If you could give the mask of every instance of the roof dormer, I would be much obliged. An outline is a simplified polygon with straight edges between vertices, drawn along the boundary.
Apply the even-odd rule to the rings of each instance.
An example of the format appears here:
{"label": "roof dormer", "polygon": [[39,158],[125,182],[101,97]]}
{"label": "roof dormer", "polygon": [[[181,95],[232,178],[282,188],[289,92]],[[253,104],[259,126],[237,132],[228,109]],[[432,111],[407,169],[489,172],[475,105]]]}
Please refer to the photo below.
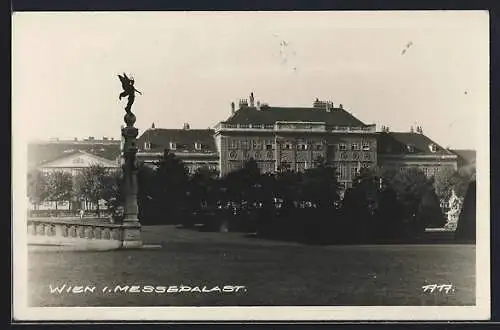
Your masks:
{"label": "roof dormer", "polygon": [[169,144],[169,148],[170,150],[174,150],[178,149],[176,147],[176,143],[174,142],[170,142]]}
{"label": "roof dormer", "polygon": [[202,144],[198,142],[195,142],[195,150],[200,151],[202,148]]}
{"label": "roof dormer", "polygon": [[406,147],[407,151],[410,153],[411,153],[415,152],[415,148],[414,145],[410,144],[409,143]]}
{"label": "roof dormer", "polygon": [[433,143],[432,143],[430,144],[429,145],[429,150],[434,153],[437,152],[437,145]]}

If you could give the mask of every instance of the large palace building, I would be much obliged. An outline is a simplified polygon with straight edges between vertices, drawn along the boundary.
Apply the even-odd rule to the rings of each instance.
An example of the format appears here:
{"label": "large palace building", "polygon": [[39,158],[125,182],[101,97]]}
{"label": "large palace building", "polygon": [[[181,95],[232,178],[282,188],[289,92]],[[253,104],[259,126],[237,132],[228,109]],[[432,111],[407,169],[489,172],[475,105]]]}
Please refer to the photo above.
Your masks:
{"label": "large palace building", "polygon": [[377,163],[377,155],[376,130],[375,125],[368,125],[362,122],[343,109],[341,104],[335,108],[331,102],[323,102],[316,100],[311,108],[295,108],[273,107],[266,105],[255,104],[251,94],[249,104],[246,99],[239,102],[239,109],[235,109],[228,119],[218,124],[215,130],[215,139],[219,154],[219,164],[221,176],[241,167],[243,163],[251,158],[257,161],[262,172],[273,172],[282,168],[297,171],[301,171],[313,167],[322,159],[338,168],[340,181],[347,184],[352,181],[353,176],[359,171],[360,167],[369,167]]}
{"label": "large palace building", "polygon": [[[233,101],[229,117],[210,129],[192,129],[188,123],[178,129],[156,128],[154,124],[143,132],[138,139],[138,158],[147,164],[153,164],[162,158],[164,151],[168,150],[183,161],[190,173],[201,167],[207,167],[218,171],[221,176],[240,168],[250,159],[255,160],[262,172],[273,172],[285,169],[300,171],[313,167],[320,161],[325,161],[337,167],[339,180],[346,187],[351,186],[353,179],[361,168],[375,166],[403,170],[409,167],[419,167],[430,177],[444,167],[456,168],[474,165],[475,152],[466,150],[454,151],[444,148],[424,134],[421,127],[412,128],[407,132],[392,132],[385,126],[378,132],[374,123],[367,124],[355,117],[340,104],[336,106],[331,102],[316,99],[310,107],[278,107],[255,102],[253,92],[249,98],[240,100],[237,107]],[[30,168],[36,168],[43,171],[66,170],[74,173],[92,163],[97,163],[110,168],[119,168],[120,141],[106,138],[98,141],[91,137],[85,140],[65,141],[52,141],[31,144],[29,148]]]}
{"label": "large palace building", "polygon": [[204,165],[218,170],[221,176],[242,167],[245,162],[251,159],[255,160],[262,172],[273,172],[283,169],[301,171],[315,166],[319,161],[324,160],[338,169],[338,179],[345,187],[349,187],[360,168],[376,165],[401,170],[416,166],[422,169],[428,176],[432,176],[441,168],[446,166],[457,169],[458,155],[441,146],[425,135],[420,126],[407,132],[391,132],[385,126],[379,133],[376,129],[376,124],[365,124],[343,108],[342,103],[335,107],[332,102],[316,100],[311,107],[277,107],[255,102],[253,92],[248,99],[240,100],[237,109],[235,103],[231,103],[231,115],[225,120],[218,123],[214,129],[191,129],[187,123],[182,129],[158,129],[153,126],[140,136],[138,141],[139,149],[138,157],[146,162],[157,161],[167,148],[182,160],[191,172]]}

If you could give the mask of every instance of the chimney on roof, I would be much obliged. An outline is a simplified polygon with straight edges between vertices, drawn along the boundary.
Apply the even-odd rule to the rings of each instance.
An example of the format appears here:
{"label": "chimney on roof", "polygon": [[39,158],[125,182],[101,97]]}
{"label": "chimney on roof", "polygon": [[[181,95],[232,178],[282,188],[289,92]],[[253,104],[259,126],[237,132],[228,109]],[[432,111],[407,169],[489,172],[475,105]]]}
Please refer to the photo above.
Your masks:
{"label": "chimney on roof", "polygon": [[254,96],[253,92],[251,92],[249,100],[250,100],[250,107],[254,107]]}
{"label": "chimney on roof", "polygon": [[101,138],[104,140],[102,141],[107,141],[109,139],[106,137]]}
{"label": "chimney on roof", "polygon": [[151,129],[155,129],[155,123],[153,122],[151,126]]}
{"label": "chimney on roof", "polygon": [[260,101],[258,101],[257,100],[256,105],[257,110],[260,110],[261,106]]}
{"label": "chimney on roof", "polygon": [[231,102],[231,113],[234,114],[235,112],[235,103],[233,102]]}
{"label": "chimney on roof", "polygon": [[416,132],[419,134],[423,134],[423,130],[421,126],[417,126],[416,128]]}
{"label": "chimney on roof", "polygon": [[333,109],[334,109],[334,107],[333,102],[329,101],[325,102],[325,109],[328,113],[329,112]]}
{"label": "chimney on roof", "polygon": [[183,128],[185,130],[189,130],[190,128],[190,127],[189,123],[184,123]]}
{"label": "chimney on roof", "polygon": [[322,109],[328,112],[334,109],[334,105],[332,101],[323,101],[316,98],[316,99],[313,104],[313,108],[320,109]]}
{"label": "chimney on roof", "polygon": [[244,107],[248,107],[248,100],[246,99],[240,99],[239,103],[239,107],[241,108]]}
{"label": "chimney on roof", "polygon": [[93,136],[89,136],[88,139],[89,141],[93,141],[94,139],[94,137]]}
{"label": "chimney on roof", "polygon": [[339,108],[342,109],[343,109],[343,105],[341,104],[339,104]]}
{"label": "chimney on roof", "polygon": [[75,136],[74,141],[78,141],[78,138],[76,137]]}

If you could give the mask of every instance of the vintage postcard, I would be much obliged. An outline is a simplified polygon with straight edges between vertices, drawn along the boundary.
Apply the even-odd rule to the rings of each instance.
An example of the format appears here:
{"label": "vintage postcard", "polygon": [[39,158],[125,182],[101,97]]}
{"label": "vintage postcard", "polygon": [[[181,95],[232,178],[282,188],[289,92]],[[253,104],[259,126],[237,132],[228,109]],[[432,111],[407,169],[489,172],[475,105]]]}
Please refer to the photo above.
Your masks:
{"label": "vintage postcard", "polygon": [[489,14],[484,11],[248,12],[17,12],[13,14],[13,245],[14,319],[20,321],[98,320],[247,321],[343,320],[486,320],[490,318],[489,73]]}

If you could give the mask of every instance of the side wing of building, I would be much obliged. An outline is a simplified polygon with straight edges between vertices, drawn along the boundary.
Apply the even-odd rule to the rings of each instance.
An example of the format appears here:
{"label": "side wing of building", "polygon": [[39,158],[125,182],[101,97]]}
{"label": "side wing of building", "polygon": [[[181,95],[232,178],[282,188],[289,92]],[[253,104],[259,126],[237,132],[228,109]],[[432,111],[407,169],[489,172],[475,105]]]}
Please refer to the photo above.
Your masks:
{"label": "side wing of building", "polygon": [[212,170],[219,170],[219,155],[215,144],[214,133],[213,129],[191,129],[187,123],[182,129],[170,129],[156,128],[153,123],[151,128],[147,129],[138,139],[138,151],[137,155],[138,159],[152,166],[162,159],[165,151],[172,153],[184,163],[190,173],[194,173],[199,167],[206,167]]}

